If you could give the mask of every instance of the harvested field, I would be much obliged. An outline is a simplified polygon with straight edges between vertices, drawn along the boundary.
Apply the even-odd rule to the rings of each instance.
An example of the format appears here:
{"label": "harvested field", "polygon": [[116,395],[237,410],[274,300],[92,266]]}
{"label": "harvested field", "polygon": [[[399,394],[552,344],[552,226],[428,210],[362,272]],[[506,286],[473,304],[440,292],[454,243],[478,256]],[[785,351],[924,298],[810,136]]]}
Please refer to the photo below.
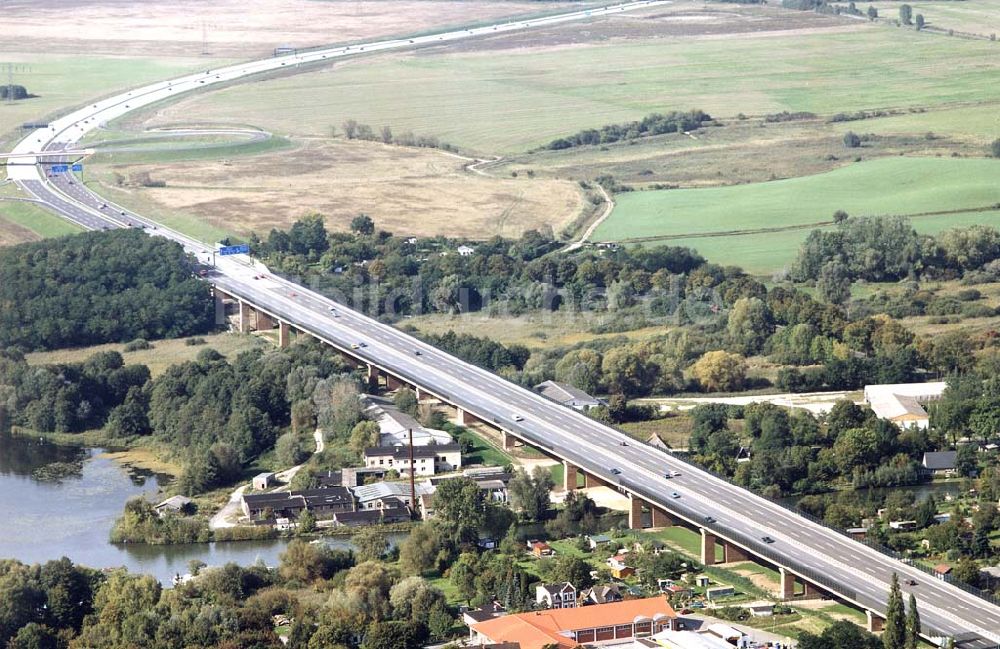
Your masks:
{"label": "harvested field", "polygon": [[[4,35],[20,52],[73,53],[85,50],[89,55],[140,56],[195,56],[239,59],[269,55],[276,46],[304,47],[390,35],[412,33],[448,25],[459,25],[501,16],[540,12],[537,2],[483,2],[435,0],[324,1],[308,0],[255,0],[252,12],[241,0],[168,0],[140,3],[131,0],[9,0],[4,3]],[[556,10],[560,3],[545,4],[543,10]]]}
{"label": "harvested field", "polygon": [[42,238],[30,230],[15,223],[5,218],[3,214],[4,210],[4,206],[0,204],[0,246],[6,246],[33,241]]}
{"label": "harvested field", "polygon": [[[273,228],[286,228],[303,215],[315,212],[325,215],[330,229],[346,230],[350,220],[361,212],[370,215],[380,227],[399,234],[486,238],[495,234],[518,237],[524,230],[550,226],[557,231],[585,207],[578,187],[569,181],[520,177],[491,178],[465,170],[469,160],[438,150],[405,148],[374,143],[326,139],[296,141],[293,149],[239,158],[236,162],[208,159],[174,163],[130,165],[127,169],[112,165],[96,165],[90,179],[97,178],[112,197],[138,209],[151,207],[158,213],[168,212],[191,216],[221,231],[244,235],[254,232],[264,235]],[[167,182],[164,188],[115,187],[115,174],[148,172],[153,179]]]}
{"label": "harvested field", "polygon": [[[618,40],[651,40],[684,37],[717,37],[763,35],[794,32],[807,33],[826,31],[844,31],[856,29],[856,21],[835,16],[806,12],[791,12],[775,7],[730,4],[714,5],[691,2],[678,2],[674,4],[609,17],[587,23],[573,23],[542,28],[528,32],[497,36],[458,43],[447,50],[451,52],[480,52],[486,50],[509,50],[584,44],[605,43]],[[431,54],[434,50],[426,50],[421,54]]]}

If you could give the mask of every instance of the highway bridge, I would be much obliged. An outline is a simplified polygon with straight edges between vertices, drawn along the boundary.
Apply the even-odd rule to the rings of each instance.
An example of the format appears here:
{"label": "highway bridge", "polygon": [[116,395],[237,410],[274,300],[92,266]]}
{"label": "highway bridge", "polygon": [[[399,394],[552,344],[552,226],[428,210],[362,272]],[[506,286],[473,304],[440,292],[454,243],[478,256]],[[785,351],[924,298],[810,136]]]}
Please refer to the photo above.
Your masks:
{"label": "highway bridge", "polygon": [[[288,345],[293,332],[316,337],[367,369],[370,381],[392,387],[404,384],[454,407],[459,422],[479,421],[500,431],[505,445],[528,443],[565,463],[566,488],[576,488],[578,474],[584,474],[587,484],[604,484],[627,494],[631,502],[630,525],[685,525],[701,532],[703,563],[715,563],[719,546],[725,561],[756,559],[773,564],[780,572],[783,598],[831,595],[867,610],[871,629],[880,628],[892,574],[898,574],[906,592],[917,596],[925,638],[955,637],[963,649],[984,649],[1000,646],[1000,607],[715,476],[658,449],[636,442],[618,431],[440,351],[412,337],[305,288],[262,271],[246,258],[220,257],[204,278],[214,286],[221,322],[226,301],[237,303],[241,329],[278,327],[280,345]],[[27,135],[11,153],[18,164],[8,166],[8,175],[29,195],[61,216],[89,229],[136,227],[176,241],[206,264],[212,260],[215,247],[192,239],[109,202],[88,190],[72,174],[50,174],[46,167],[55,154],[80,151],[79,141],[98,125],[136,109],[182,94],[272,71],[368,53],[434,44],[641,9],[663,3],[653,0],[415,37],[327,48],[228,66],[137,88],[90,104]]]}

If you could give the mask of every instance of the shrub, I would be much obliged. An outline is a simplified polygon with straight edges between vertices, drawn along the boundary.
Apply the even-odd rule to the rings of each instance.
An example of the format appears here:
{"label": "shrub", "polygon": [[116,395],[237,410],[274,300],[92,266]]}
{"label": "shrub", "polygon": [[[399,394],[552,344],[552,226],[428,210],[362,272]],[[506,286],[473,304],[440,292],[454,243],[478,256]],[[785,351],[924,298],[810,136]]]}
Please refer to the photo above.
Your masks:
{"label": "shrub", "polygon": [[858,148],[861,144],[861,138],[857,134],[852,131],[849,131],[844,134],[843,138],[843,142],[846,148]]}
{"label": "shrub", "polygon": [[146,339],[139,338],[125,344],[123,351],[126,352],[132,352],[152,349],[153,347]]}
{"label": "shrub", "polygon": [[185,346],[198,346],[206,344],[206,340],[201,337],[192,337],[185,340]]}

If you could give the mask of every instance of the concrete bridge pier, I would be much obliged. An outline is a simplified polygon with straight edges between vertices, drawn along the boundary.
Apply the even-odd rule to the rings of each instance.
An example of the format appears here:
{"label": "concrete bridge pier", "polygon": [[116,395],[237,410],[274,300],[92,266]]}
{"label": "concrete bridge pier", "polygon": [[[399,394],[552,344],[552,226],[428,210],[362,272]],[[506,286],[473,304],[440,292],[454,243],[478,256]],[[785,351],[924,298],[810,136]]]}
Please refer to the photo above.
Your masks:
{"label": "concrete bridge pier", "polygon": [[366,366],[367,372],[367,379],[369,390],[377,390],[379,386],[379,382],[380,372],[376,366],[370,364]]}
{"label": "concrete bridge pier", "polygon": [[287,322],[279,321],[278,330],[279,335],[278,338],[280,348],[287,348],[290,344],[291,340],[291,327]]}
{"label": "concrete bridge pier", "polygon": [[700,528],[701,536],[701,563],[706,566],[714,565],[716,562],[716,545],[717,537],[713,534],[704,528]]}
{"label": "concrete bridge pier", "polygon": [[652,528],[659,528],[670,527],[676,524],[674,518],[669,513],[664,510],[654,506],[651,506]]}
{"label": "concrete bridge pier", "polygon": [[630,529],[643,529],[643,505],[644,503],[642,499],[632,494],[629,494],[630,505],[628,522]]}
{"label": "concrete bridge pier", "polygon": [[872,633],[876,633],[882,631],[884,627],[884,618],[870,610],[866,610],[867,622],[867,630]]}
{"label": "concrete bridge pier", "polygon": [[[455,421],[457,425],[464,426],[472,423],[472,418],[464,409],[460,407],[456,407],[456,416]],[[505,447],[506,449],[506,442]]]}
{"label": "concrete bridge pier", "polygon": [[239,331],[242,333],[249,333],[251,330],[251,319],[252,309],[249,304],[240,299],[239,304]]}
{"label": "concrete bridge pier", "polygon": [[516,437],[510,434],[505,431],[501,431],[501,436],[502,448],[505,450],[514,450],[516,443]]}
{"label": "concrete bridge pier", "polygon": [[215,325],[222,325],[226,324],[226,314],[224,298],[225,297],[223,293],[217,289],[212,292],[214,293],[215,309]]}
{"label": "concrete bridge pier", "polygon": [[783,567],[779,567],[780,579],[780,591],[781,599],[786,600],[793,599],[795,595],[795,587],[796,579],[795,575]]}
{"label": "concrete bridge pier", "polygon": [[572,491],[577,489],[578,475],[578,470],[576,466],[564,460],[563,464],[564,468],[563,475],[563,489],[566,491]]}
{"label": "concrete bridge pier", "polygon": [[751,558],[747,552],[742,548],[726,541],[723,545],[724,563],[742,562],[751,560]]}
{"label": "concrete bridge pier", "polygon": [[395,376],[388,374],[385,375],[386,387],[387,390],[396,390],[404,387],[405,383],[395,377]]}
{"label": "concrete bridge pier", "polygon": [[269,315],[259,310],[255,310],[256,318],[256,329],[260,331],[273,329],[276,323],[275,319]]}

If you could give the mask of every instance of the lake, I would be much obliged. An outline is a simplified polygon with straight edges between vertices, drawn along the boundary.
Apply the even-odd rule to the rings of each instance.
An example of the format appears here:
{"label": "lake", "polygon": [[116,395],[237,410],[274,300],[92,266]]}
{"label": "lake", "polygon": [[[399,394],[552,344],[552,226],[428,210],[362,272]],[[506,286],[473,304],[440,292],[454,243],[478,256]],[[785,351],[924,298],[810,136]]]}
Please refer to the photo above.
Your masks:
{"label": "lake", "polygon": [[[151,574],[165,584],[177,573],[187,573],[189,560],[197,559],[211,566],[232,562],[247,566],[259,560],[270,566],[276,566],[287,542],[283,539],[256,541],[156,546],[129,544],[117,545],[107,542],[110,530],[128,498],[139,495],[153,498],[167,477],[125,467],[102,454],[102,450],[60,446],[40,439],[17,437],[0,437],[0,519],[4,522],[0,537],[0,558],[14,558],[26,563],[44,562],[66,556],[75,563],[95,568],[126,567],[131,572]],[[54,461],[79,465],[79,472],[56,482],[40,480],[31,474]],[[352,545],[347,539],[324,539],[331,547],[348,548]],[[396,542],[403,535],[390,535],[390,543]]]}

